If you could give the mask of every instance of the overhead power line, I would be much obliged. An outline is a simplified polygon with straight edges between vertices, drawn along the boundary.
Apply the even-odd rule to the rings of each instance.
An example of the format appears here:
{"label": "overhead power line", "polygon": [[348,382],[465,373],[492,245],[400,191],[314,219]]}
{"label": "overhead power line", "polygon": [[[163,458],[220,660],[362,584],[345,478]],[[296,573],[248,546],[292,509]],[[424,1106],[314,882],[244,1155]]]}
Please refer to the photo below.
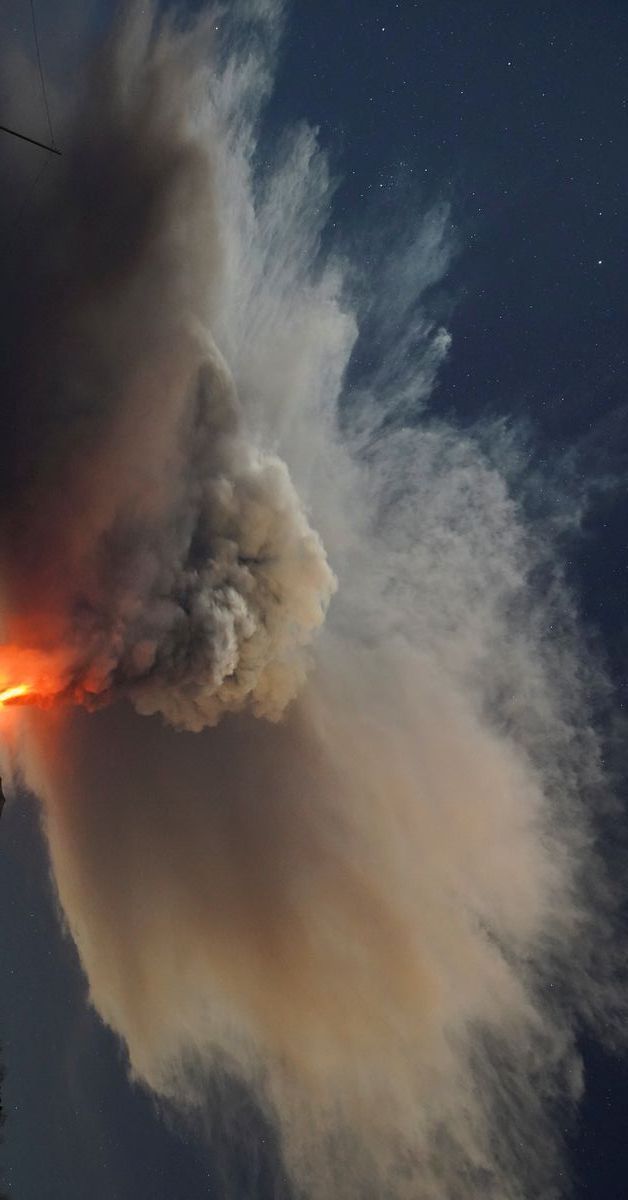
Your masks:
{"label": "overhead power line", "polygon": [[51,153],[61,156],[61,151],[53,145],[51,146],[2,125],[0,125],[0,131],[5,132],[20,139],[30,143]]}
{"label": "overhead power line", "polygon": [[29,143],[50,153],[60,156],[61,152],[56,146],[47,93],[37,30],[34,4],[34,0],[30,0],[30,3],[34,40],[43,98],[47,118],[50,140],[50,145],[26,135],[4,125],[0,125],[0,132],[5,132],[19,139]]}
{"label": "overhead power line", "polygon": [[34,0],[30,0],[30,4],[34,39],[44,104],[46,112],[51,144],[54,149],[55,141],[44,75],[40,50],[35,13]]}

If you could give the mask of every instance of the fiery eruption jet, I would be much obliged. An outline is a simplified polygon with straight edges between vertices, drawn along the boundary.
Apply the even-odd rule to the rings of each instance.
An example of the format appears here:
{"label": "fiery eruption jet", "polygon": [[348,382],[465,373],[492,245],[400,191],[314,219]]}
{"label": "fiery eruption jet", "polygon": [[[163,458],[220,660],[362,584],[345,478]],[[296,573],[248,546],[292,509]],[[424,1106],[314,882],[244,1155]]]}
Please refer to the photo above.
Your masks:
{"label": "fiery eruption jet", "polygon": [[4,708],[28,705],[48,708],[57,702],[69,699],[67,680],[62,667],[62,659],[60,655],[47,654],[13,645],[0,646],[0,708]]}
{"label": "fiery eruption jet", "polygon": [[0,705],[5,705],[15,703],[24,703],[33,702],[32,689],[30,684],[20,684],[5,688],[0,693]]}

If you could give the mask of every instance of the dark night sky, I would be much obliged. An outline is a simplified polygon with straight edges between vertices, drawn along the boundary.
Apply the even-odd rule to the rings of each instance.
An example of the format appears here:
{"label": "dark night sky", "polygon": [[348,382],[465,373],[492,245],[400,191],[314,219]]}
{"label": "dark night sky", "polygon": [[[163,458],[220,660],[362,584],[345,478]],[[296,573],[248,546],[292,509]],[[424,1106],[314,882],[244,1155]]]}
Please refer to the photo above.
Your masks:
{"label": "dark night sky", "polygon": [[[528,426],[532,458],[550,464],[571,447],[574,472],[615,475],[625,468],[624,412],[628,369],[625,345],[628,281],[625,241],[628,170],[628,8],[619,0],[504,3],[499,0],[398,0],[294,0],[266,133],[300,118],[318,127],[339,179],[332,220],[347,240],[380,208],[403,219],[406,209],[448,199],[458,239],[457,259],[435,304],[443,309],[454,344],[432,400],[433,409],[465,421],[487,414],[521,418]],[[121,1052],[84,1004],[84,988],[72,950],[58,930],[34,808],[25,802],[6,813],[0,833],[0,960],[3,974],[0,1021],[7,1071],[5,1101],[9,1117],[2,1156],[6,1183],[13,1200],[187,1200],[223,1195],[221,1170],[257,1173],[260,1198],[271,1197],[269,1140],[242,1101],[248,1152],[215,1134],[213,1150],[165,1125],[145,1095],[126,1084]],[[586,621],[601,640],[621,693],[624,686],[627,510],[620,486],[594,491],[581,543],[571,556],[570,571]],[[571,1133],[580,1200],[617,1200],[628,1191],[628,1067],[591,1045],[584,1046],[589,1088],[578,1126]]]}

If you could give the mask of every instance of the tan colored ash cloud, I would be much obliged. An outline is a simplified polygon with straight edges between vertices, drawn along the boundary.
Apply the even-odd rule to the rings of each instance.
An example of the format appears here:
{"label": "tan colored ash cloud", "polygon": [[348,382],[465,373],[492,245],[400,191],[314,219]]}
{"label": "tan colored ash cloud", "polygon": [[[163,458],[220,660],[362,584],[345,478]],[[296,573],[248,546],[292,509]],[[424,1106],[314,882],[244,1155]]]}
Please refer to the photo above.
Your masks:
{"label": "tan colored ash cloud", "polygon": [[[72,382],[59,391],[40,379],[29,401],[48,432],[43,444],[25,441],[39,502],[53,479],[50,505],[20,508],[3,541],[16,609],[54,602],[71,632],[73,671],[91,672],[112,704],[99,711],[15,716],[22,724],[22,771],[40,797],[60,904],[86,973],[91,1003],[126,1045],[132,1075],[170,1103],[202,1112],[207,1078],[226,1071],[249,1085],[274,1127],[295,1195],[338,1200],[515,1200],[555,1196],[562,1147],[550,1113],[576,1101],[582,1084],[575,1040],[580,1021],[612,1000],[610,936],[586,810],[600,786],[599,753],[586,702],[596,683],[550,553],[508,488],[508,439],[459,431],[420,413],[450,340],[429,318],[421,293],[445,273],[451,252],[448,212],[436,208],[387,253],[365,299],[345,258],[319,249],[331,181],[311,130],[294,130],[257,178],[259,108],[270,86],[278,10],[235,6],[218,44],[198,54],[199,28],[183,34],[145,15],[123,26],[102,59],[86,109],[101,112],[107,154],[97,140],[76,211],[67,210],[55,254],[80,266],[52,376]],[[34,591],[32,556],[21,554],[23,531],[61,552]],[[365,330],[375,347],[375,369],[359,375],[354,358]],[[60,493],[60,472],[70,466],[72,513]],[[596,942],[610,955],[592,971]],[[42,338],[34,312],[29,338]]]}

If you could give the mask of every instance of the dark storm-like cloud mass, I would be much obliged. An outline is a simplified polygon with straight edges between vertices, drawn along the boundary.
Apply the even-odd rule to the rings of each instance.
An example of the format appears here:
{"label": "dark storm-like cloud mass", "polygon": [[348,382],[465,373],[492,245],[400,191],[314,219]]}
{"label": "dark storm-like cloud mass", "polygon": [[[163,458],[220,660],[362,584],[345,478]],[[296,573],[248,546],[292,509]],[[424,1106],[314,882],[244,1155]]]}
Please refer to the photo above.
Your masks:
{"label": "dark storm-like cloud mass", "polygon": [[551,1115],[558,1099],[574,1104],[582,1088],[576,1038],[579,1023],[621,1003],[613,988],[610,911],[586,813],[602,786],[600,755],[589,711],[600,677],[581,645],[549,540],[527,524],[507,482],[514,448],[502,429],[462,432],[420,416],[450,342],[428,315],[423,292],[444,276],[452,253],[449,212],[435,208],[401,239],[382,242],[380,269],[365,295],[347,258],[320,250],[331,185],[325,159],[307,126],[288,133],[272,162],[258,163],[258,121],[271,80],[280,12],[259,1],[179,27],[139,9],[118,27],[88,74],[79,110],[67,120],[68,160],[45,184],[20,243],[6,319],[12,353],[5,382],[14,418],[5,453],[2,572],[5,661],[32,673],[43,711],[4,713],[19,768],[40,797],[60,906],[83,963],[93,1006],[125,1044],[132,1076],[177,1107],[202,1111],[210,1075],[226,1069],[252,1090],[276,1132],[293,1188],[314,1200],[389,1196],[399,1200],[511,1200],[555,1196],[561,1149]]}

